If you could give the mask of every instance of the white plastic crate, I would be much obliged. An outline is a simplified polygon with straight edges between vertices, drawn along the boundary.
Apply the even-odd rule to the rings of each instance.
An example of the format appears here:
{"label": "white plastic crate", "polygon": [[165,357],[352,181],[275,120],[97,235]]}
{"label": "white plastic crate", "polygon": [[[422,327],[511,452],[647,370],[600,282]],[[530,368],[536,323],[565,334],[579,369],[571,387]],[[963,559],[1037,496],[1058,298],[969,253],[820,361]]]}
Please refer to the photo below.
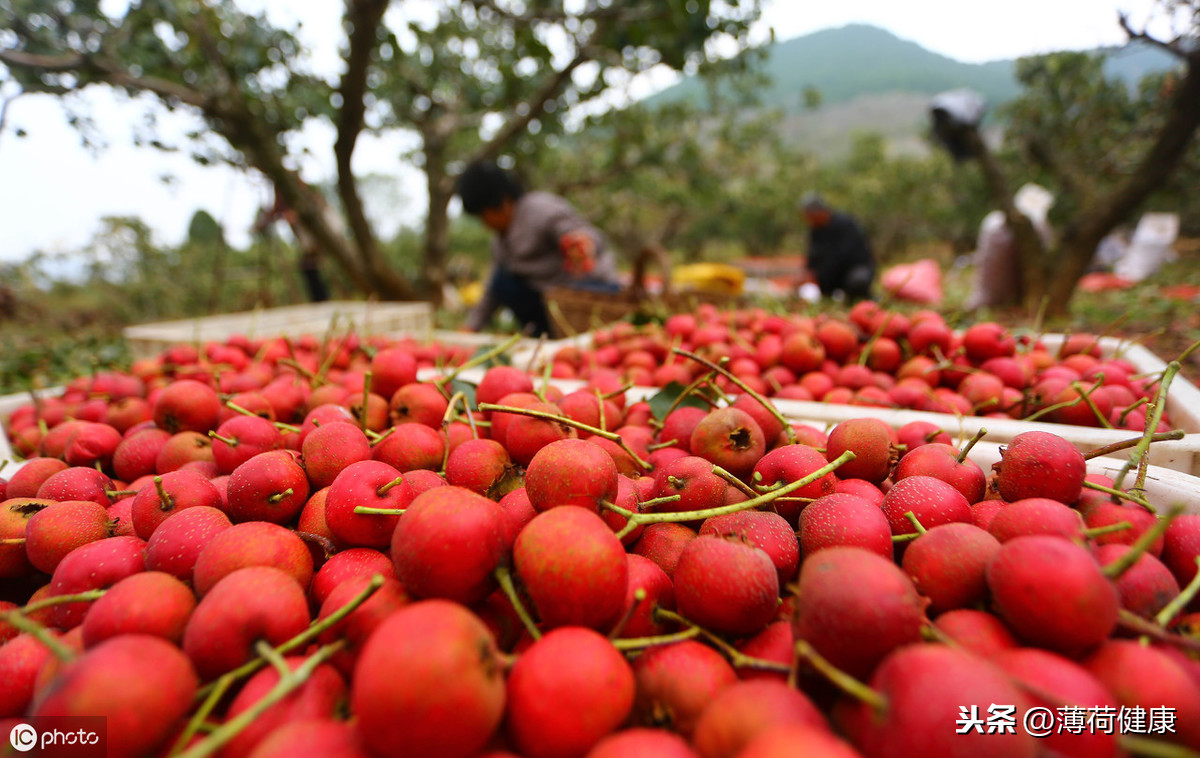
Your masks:
{"label": "white plastic crate", "polygon": [[242,334],[253,339],[282,336],[290,337],[311,334],[320,338],[335,328],[342,329],[352,323],[360,334],[401,333],[417,336],[429,334],[433,328],[433,311],[430,303],[418,302],[329,301],[329,302],[271,308],[190,319],[145,324],[127,327],[123,332],[134,358],[152,357],[175,344],[226,340],[234,334]]}

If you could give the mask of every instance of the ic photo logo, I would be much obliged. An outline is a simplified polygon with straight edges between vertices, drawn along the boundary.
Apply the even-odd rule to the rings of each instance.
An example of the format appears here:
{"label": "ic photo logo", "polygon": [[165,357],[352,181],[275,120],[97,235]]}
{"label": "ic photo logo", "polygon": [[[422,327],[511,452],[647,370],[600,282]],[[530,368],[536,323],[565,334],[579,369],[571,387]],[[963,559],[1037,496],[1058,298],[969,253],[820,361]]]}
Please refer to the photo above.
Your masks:
{"label": "ic photo logo", "polygon": [[27,724],[22,723],[17,725],[10,731],[9,740],[12,747],[19,752],[28,752],[38,745],[38,731],[31,726]]}

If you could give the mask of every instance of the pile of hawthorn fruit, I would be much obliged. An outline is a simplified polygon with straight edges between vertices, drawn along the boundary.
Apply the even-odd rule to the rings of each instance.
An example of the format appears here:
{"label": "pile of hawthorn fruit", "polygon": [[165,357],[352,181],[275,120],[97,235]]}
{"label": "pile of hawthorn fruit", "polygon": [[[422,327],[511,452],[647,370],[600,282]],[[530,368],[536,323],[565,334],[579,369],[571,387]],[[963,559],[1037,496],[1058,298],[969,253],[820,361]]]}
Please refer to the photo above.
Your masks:
{"label": "pile of hawthorn fruit", "polygon": [[[553,351],[545,368],[553,377],[586,379],[616,373],[624,382],[644,387],[664,387],[674,382],[686,386],[704,372],[704,367],[675,353],[679,348],[715,360],[727,355],[729,372],[760,394],[781,399],[907,409],[949,414],[990,416],[1142,431],[1145,421],[1145,404],[1154,394],[1153,378],[1143,377],[1128,360],[1102,358],[1098,339],[1094,335],[1072,334],[1053,352],[1029,335],[1016,335],[995,322],[982,322],[956,333],[937,312],[926,310],[907,315],[864,300],[850,309],[846,318],[823,314],[814,317],[773,315],[761,310],[722,311],[709,304],[700,305],[696,314],[675,314],[662,323],[636,327],[625,322],[593,333],[589,348],[566,346]],[[720,379],[721,389],[739,391],[729,379]]]}
{"label": "pile of hawthorn fruit", "polygon": [[[459,378],[474,362],[464,352],[409,342],[245,340],[174,349],[123,372],[99,372],[13,413],[7,426],[26,463],[0,485],[0,733],[47,716],[107,716],[108,756],[536,758],[890,758],[1189,755],[1200,748],[1200,638],[1196,633],[1200,517],[1145,498],[1139,469],[1111,478],[1089,474],[1083,453],[1056,435],[1034,430],[1013,437],[993,471],[985,471],[943,430],[925,421],[895,429],[865,414],[825,430],[788,422],[756,391],[739,355],[723,367],[703,357],[734,353],[739,340],[774,334],[778,356],[761,364],[763,382],[798,342],[825,350],[829,321],[745,313],[729,315],[721,345],[668,321],[681,353],[635,348],[694,388],[668,404],[628,403],[619,371],[595,367],[583,389],[565,393],[511,366],[491,366],[474,387]],[[1049,359],[995,334],[985,358],[970,329],[926,362],[939,380],[916,374],[924,389],[960,393],[973,377],[1036,366],[1042,384],[1057,375],[1101,409],[1113,386],[1144,398],[1154,384],[1081,348]],[[881,345],[888,328],[866,324],[840,359]],[[1059,727],[1039,739],[1026,730],[1025,716],[1037,708],[1059,716]],[[902,338],[913,350],[930,321],[913,319]],[[1153,430],[1130,437],[1143,455]]]}

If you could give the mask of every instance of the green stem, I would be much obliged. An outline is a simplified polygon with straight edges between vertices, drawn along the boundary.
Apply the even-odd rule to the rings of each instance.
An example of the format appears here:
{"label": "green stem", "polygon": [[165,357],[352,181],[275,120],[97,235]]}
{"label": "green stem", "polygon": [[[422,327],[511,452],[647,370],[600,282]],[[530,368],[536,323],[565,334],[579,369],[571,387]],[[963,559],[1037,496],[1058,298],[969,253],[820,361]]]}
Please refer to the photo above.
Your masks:
{"label": "green stem", "polygon": [[1081,535],[1088,538],[1092,538],[1108,534],[1127,530],[1133,527],[1130,522],[1119,522],[1104,526],[1082,530]]}
{"label": "green stem", "polygon": [[16,610],[26,615],[32,614],[43,609],[62,604],[80,602],[93,602],[103,596],[108,590],[98,589],[75,594],[57,596],[43,599],[29,604]]}
{"label": "green stem", "polygon": [[620,446],[631,458],[638,467],[645,471],[651,468],[650,464],[640,458],[637,454],[619,434],[594,427],[568,417],[531,409],[485,403],[480,403],[479,411],[501,412],[522,415],[563,424],[608,440]]}
{"label": "green stem", "polygon": [[375,491],[379,497],[383,497],[389,491],[393,488],[403,483],[403,476],[400,476],[384,484]]}
{"label": "green stem", "polygon": [[852,451],[846,451],[832,462],[802,478],[783,487],[736,504],[694,511],[674,513],[636,513],[614,505],[609,508],[628,519],[627,525],[615,535],[620,538],[625,536],[640,524],[651,523],[700,521],[705,519],[752,509],[769,503],[784,495],[808,485],[835,470],[843,464],[856,458]]}
{"label": "green stem", "polygon": [[714,465],[711,472],[716,475],[751,498],[757,497],[760,494],[754,490],[733,474],[720,466]]}
{"label": "green stem", "polygon": [[1171,508],[1166,515],[1158,519],[1154,526],[1141,535],[1131,546],[1129,550],[1121,555],[1117,560],[1101,569],[1102,573],[1108,578],[1114,581],[1122,576],[1165,532],[1173,520],[1184,512],[1183,506],[1177,505]]}
{"label": "green stem", "polygon": [[211,439],[222,442],[231,447],[236,447],[239,443],[238,439],[221,435],[214,430],[209,430],[208,435]]}
{"label": "green stem", "polygon": [[53,636],[45,626],[17,611],[8,611],[0,615],[0,619],[14,627],[19,631],[28,634],[42,644],[56,658],[60,661],[66,663],[75,659],[76,654],[57,638]]}
{"label": "green stem", "polygon": [[640,503],[640,508],[644,510],[648,509],[671,502],[676,502],[682,499],[681,495],[675,494],[651,499]]}
{"label": "green stem", "polygon": [[[204,729],[209,716],[235,683],[236,679],[229,674],[225,674],[216,680],[207,696],[193,715],[167,755],[176,756],[185,749],[195,735]],[[211,733],[214,729],[209,729],[207,733]]]}
{"label": "green stem", "polygon": [[636,638],[618,639],[612,640],[613,646],[622,651],[637,650],[660,645],[672,644],[692,639],[700,635],[699,627],[691,627],[682,631],[670,634]]}
{"label": "green stem", "polygon": [[488,362],[506,351],[522,339],[522,334],[514,334],[504,342],[496,346],[490,350],[467,361],[453,370],[438,382],[444,386],[448,384],[463,372]]}
{"label": "green stem", "polygon": [[1071,382],[1070,386],[1083,397],[1084,401],[1104,428],[1108,429],[1112,429],[1113,427],[1109,420],[1100,411],[1091,397],[1091,394],[1097,389],[1102,386],[1102,380],[1085,392],[1080,382],[1076,381]]}
{"label": "green stem", "polygon": [[[1133,447],[1140,443],[1143,437],[1139,436],[1096,448],[1084,454],[1085,460],[1101,457]],[[1180,429],[1162,433],[1157,433],[1152,436],[1151,442],[1178,440],[1182,439],[1186,436],[1186,432]]]}
{"label": "green stem", "polygon": [[961,465],[966,460],[969,453],[973,448],[987,433],[987,428],[980,427],[977,431],[967,442],[955,461]]}
{"label": "green stem", "polygon": [[1200,590],[1200,556],[1195,561],[1198,568],[1198,572],[1184,589],[1162,609],[1154,620],[1161,626],[1166,627],[1174,617],[1192,601]]}
{"label": "green stem", "polygon": [[618,638],[640,605],[646,601],[647,597],[646,590],[642,587],[638,587],[634,593],[634,601],[618,622],[607,635],[610,640]]}
{"label": "green stem", "polygon": [[718,635],[696,624],[682,615],[659,607],[654,614],[657,620],[667,620],[684,625],[696,630],[698,634],[702,636],[721,650],[730,660],[731,664],[735,669],[746,668],[783,673],[788,673],[791,669],[790,665],[746,655]]}
{"label": "green stem", "polygon": [[507,567],[501,566],[496,568],[495,575],[503,592],[508,598],[514,610],[530,635],[535,640],[540,639],[542,635],[518,595],[511,573]]}
{"label": "green stem", "polygon": [[1173,360],[1167,367],[1163,374],[1155,399],[1146,420],[1144,438],[1133,450],[1130,455],[1130,461],[1138,460],[1139,469],[1134,490],[1143,491],[1148,468],[1149,447],[1153,436],[1161,421],[1168,397],[1169,387],[1175,377],[1181,369],[1181,364]]}
{"label": "green stem", "polygon": [[[244,711],[228,721],[208,735],[204,740],[181,754],[179,758],[204,758],[215,753],[257,719],[269,708],[303,685],[318,667],[342,648],[346,644],[344,639],[320,648],[293,671],[289,669],[286,674],[282,674],[279,681],[266,695]],[[259,642],[260,653],[266,644]]]}
{"label": "green stem", "polygon": [[368,430],[367,418],[369,406],[370,391],[373,378],[373,372],[369,370],[364,373],[364,383],[362,393],[362,408],[359,420],[361,430],[365,435]]}
{"label": "green stem", "polygon": [[[376,573],[365,588],[349,602],[335,611],[325,618],[314,622],[306,629],[273,649],[281,655],[303,647],[340,622],[358,608],[384,584],[384,577]],[[223,675],[222,679],[229,676],[235,681],[256,672],[265,662],[260,658],[255,658],[233,671]],[[197,697],[206,697],[221,679],[204,687],[197,693]]]}
{"label": "green stem", "polygon": [[795,642],[795,654],[798,659],[806,662],[838,689],[873,708],[877,712],[885,711],[889,704],[885,696],[837,668],[826,659],[806,640],[801,639]]}
{"label": "green stem", "polygon": [[1200,753],[1183,746],[1157,740],[1147,737],[1128,734],[1122,734],[1117,738],[1120,746],[1132,756],[1136,756],[1140,758],[1200,758]]}
{"label": "green stem", "polygon": [[790,423],[770,401],[748,386],[740,379],[723,367],[716,364],[689,351],[676,348],[673,352],[698,362],[713,371],[717,371],[744,392],[750,396],[777,419],[787,434],[789,444],[796,444],[795,432]]}
{"label": "green stem", "polygon": [[916,534],[921,535],[925,534],[927,531],[920,522],[914,512],[908,510],[904,515],[912,524],[916,530]]}
{"label": "green stem", "polygon": [[1086,488],[1101,492],[1136,503],[1148,509],[1153,513],[1157,513],[1157,508],[1143,497],[1118,489],[1109,487],[1093,482],[1086,481],[1082,484]]}
{"label": "green stem", "polygon": [[294,496],[294,490],[290,487],[283,491],[270,495],[267,499],[269,503],[276,504],[289,497]]}
{"label": "green stem", "polygon": [[158,497],[160,502],[159,510],[166,511],[171,510],[174,506],[174,500],[166,491],[163,482],[162,476],[155,476],[153,481],[156,488]]}
{"label": "green stem", "polygon": [[684,399],[694,393],[698,393],[699,388],[712,380],[715,376],[715,372],[709,372],[694,380],[682,390],[663,415],[664,420],[675,410],[681,405]]}
{"label": "green stem", "polygon": [[388,516],[397,515],[403,515],[406,509],[378,508],[363,506],[356,506],[353,511],[355,514],[364,515],[384,515]]}

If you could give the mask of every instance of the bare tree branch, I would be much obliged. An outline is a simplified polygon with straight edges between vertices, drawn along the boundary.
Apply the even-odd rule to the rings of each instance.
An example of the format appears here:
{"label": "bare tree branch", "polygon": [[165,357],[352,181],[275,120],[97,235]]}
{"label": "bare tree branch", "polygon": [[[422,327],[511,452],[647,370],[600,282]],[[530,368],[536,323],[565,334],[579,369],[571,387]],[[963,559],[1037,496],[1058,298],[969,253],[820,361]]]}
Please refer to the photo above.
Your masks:
{"label": "bare tree branch", "polygon": [[1120,11],[1118,19],[1119,24],[1131,41],[1136,40],[1146,43],[1163,50],[1183,60],[1187,59],[1188,53],[1183,44],[1183,40],[1180,36],[1168,41],[1159,39],[1143,30],[1134,30],[1130,24],[1128,14]]}

